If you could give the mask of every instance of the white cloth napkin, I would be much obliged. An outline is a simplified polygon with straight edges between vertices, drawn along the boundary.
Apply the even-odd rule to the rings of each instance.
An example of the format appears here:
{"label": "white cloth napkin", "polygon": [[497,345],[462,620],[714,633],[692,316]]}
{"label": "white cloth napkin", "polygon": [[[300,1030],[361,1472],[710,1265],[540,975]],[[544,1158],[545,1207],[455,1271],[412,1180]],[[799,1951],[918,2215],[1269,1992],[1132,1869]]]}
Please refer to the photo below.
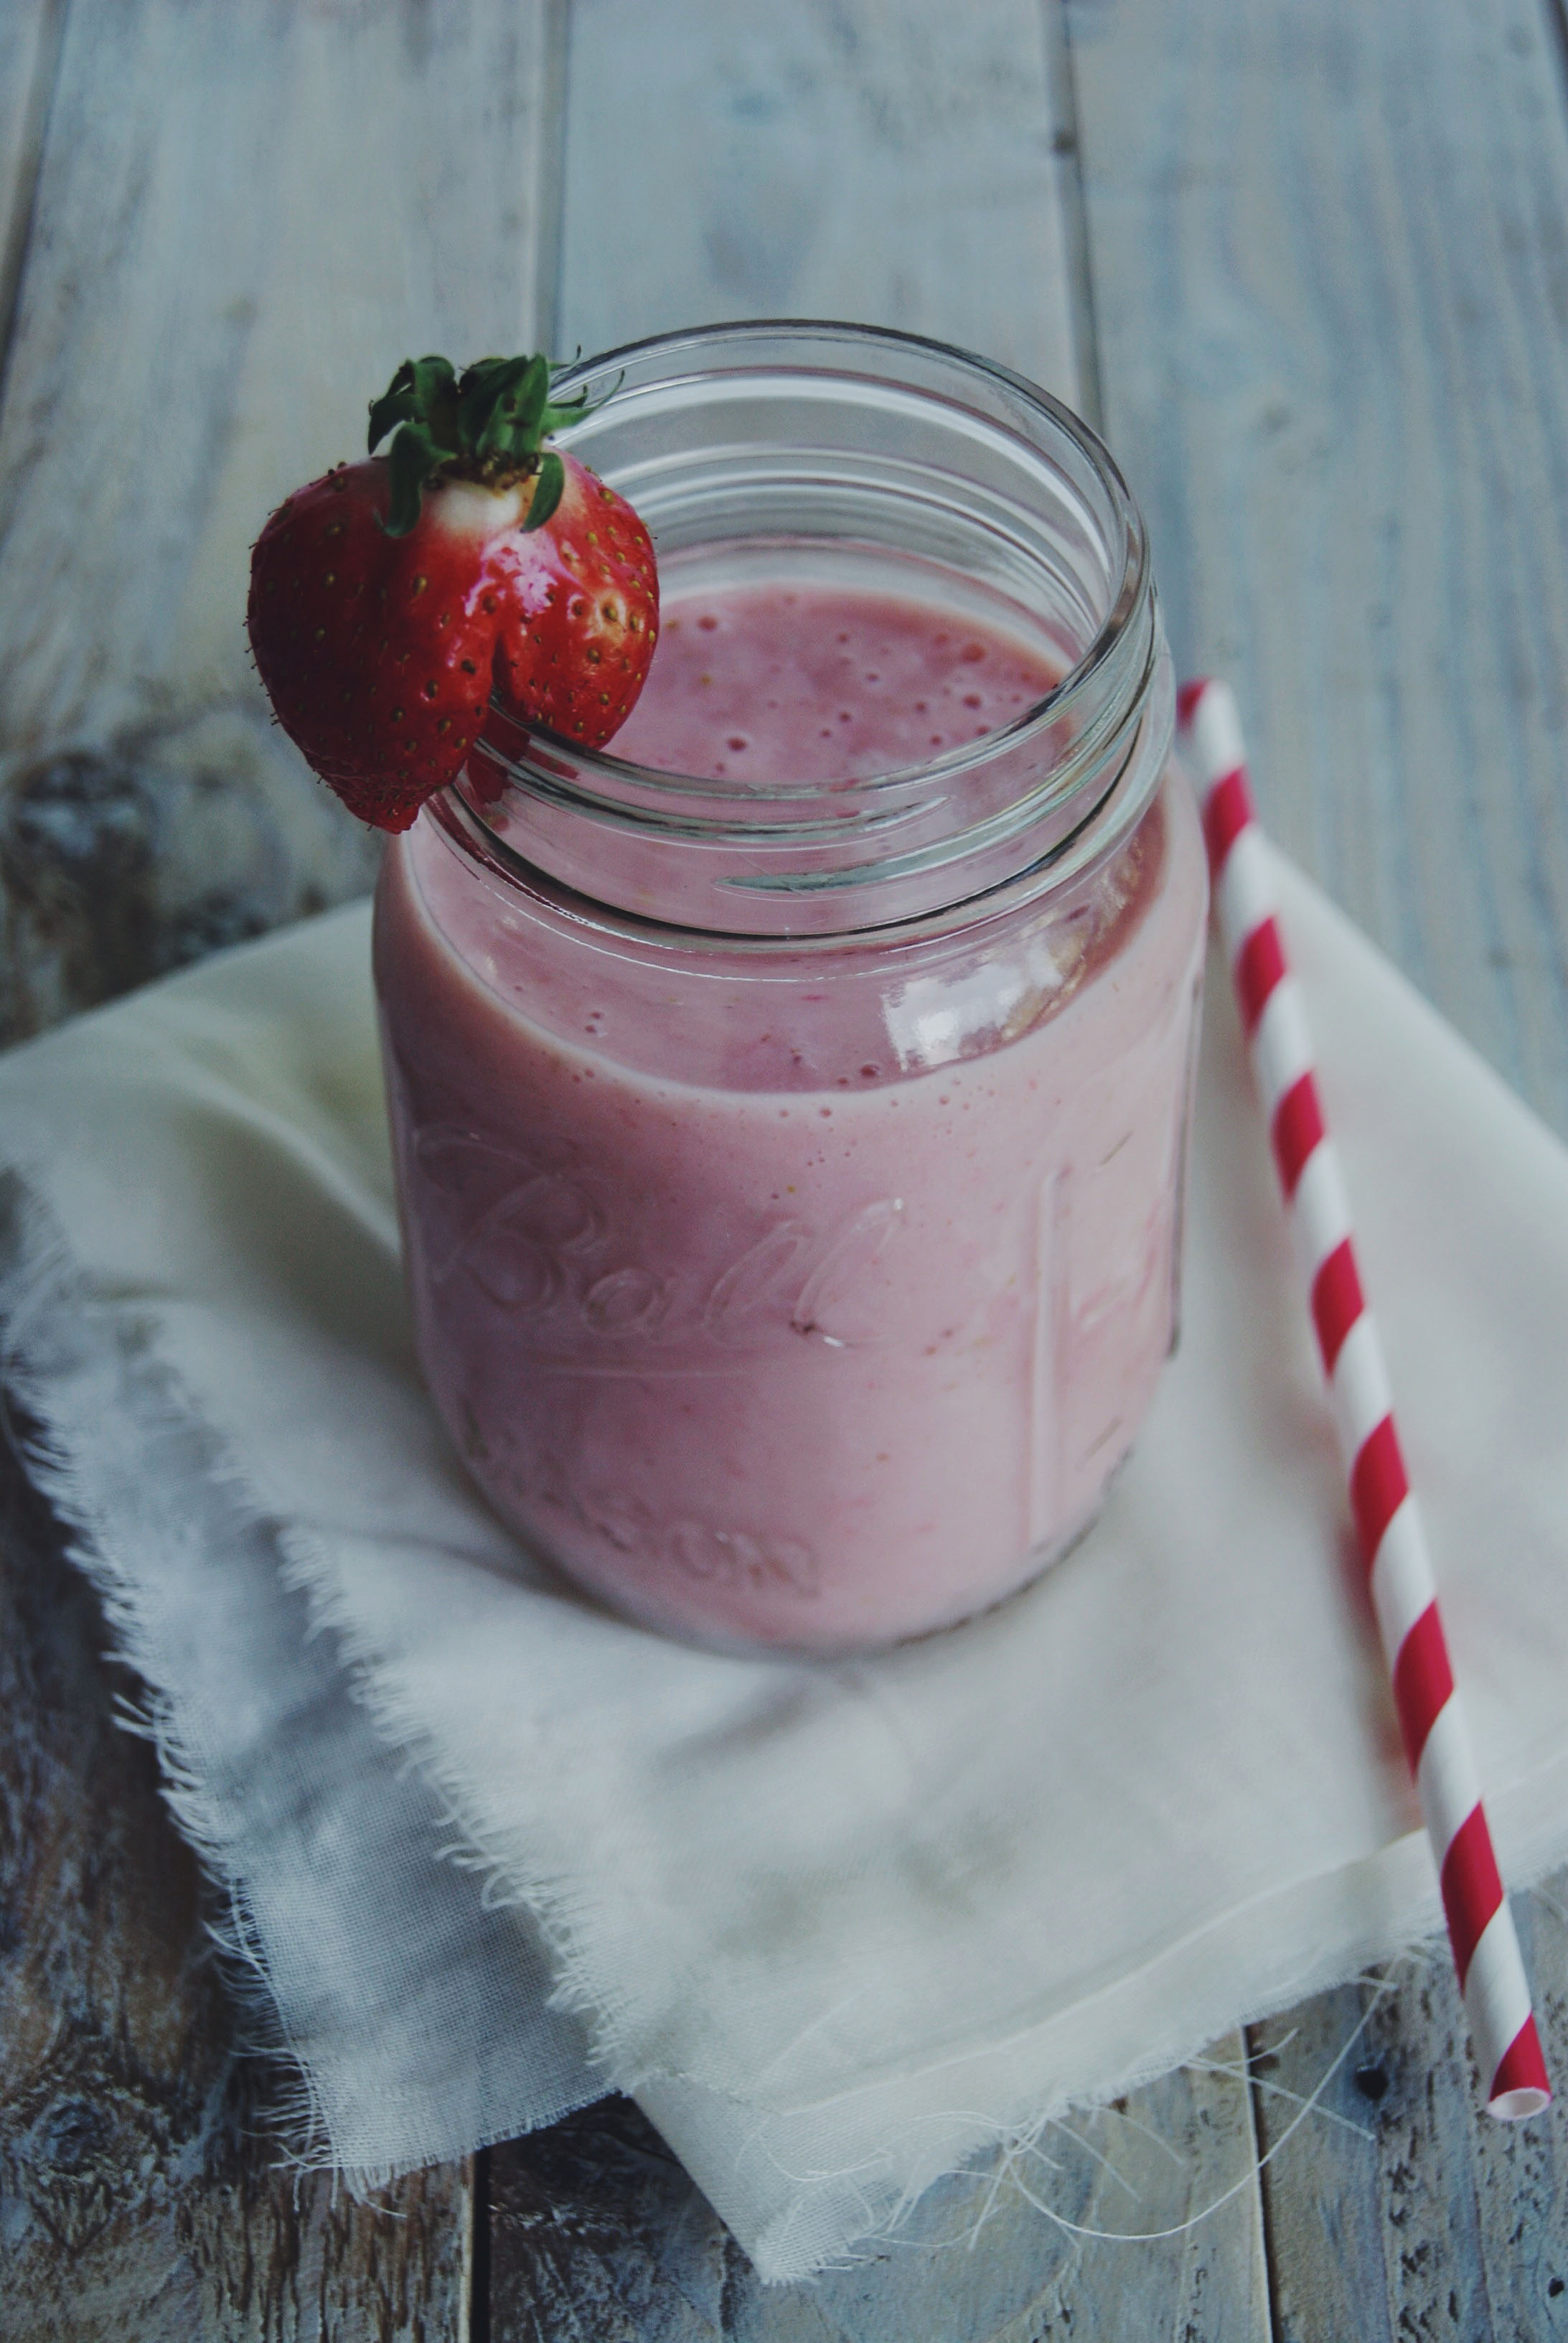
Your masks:
{"label": "white cloth napkin", "polygon": [[[1229,998],[1212,984],[1197,1121],[1182,1344],[1136,1452],[1092,1534],[1036,1588],[971,1626],[869,1663],[746,1662],[667,1644],[573,1597],[524,1555],[471,1488],[426,1402],[409,1343],[381,1116],[363,906],[227,955],[16,1052],[0,1065],[0,1158],[23,1175],[6,1288],[14,1373],[47,1436],[43,1469],[147,1684],[180,1815],[235,1899],[236,1936],[275,2002],[330,2158],[361,2174],[450,2155],[546,2121],[614,2086],[635,2094],[768,2278],[798,2277],[883,2228],[917,2190],[1000,2135],[1168,2067],[1237,2021],[1281,2006],[1435,1926],[1436,1890],[1357,1575],[1329,1420]],[[1504,1870],[1519,1884],[1568,1852],[1568,1154],[1320,896],[1285,868],[1281,890],[1392,1373]]]}

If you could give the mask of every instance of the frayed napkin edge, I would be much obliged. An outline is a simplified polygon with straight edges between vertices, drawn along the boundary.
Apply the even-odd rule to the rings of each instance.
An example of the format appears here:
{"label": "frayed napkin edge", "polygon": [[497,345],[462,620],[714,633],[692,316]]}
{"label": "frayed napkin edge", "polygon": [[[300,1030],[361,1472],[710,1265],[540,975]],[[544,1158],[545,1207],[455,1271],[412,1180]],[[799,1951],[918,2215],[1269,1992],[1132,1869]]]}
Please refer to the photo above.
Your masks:
{"label": "frayed napkin edge", "polygon": [[[108,1347],[133,1336],[159,1393],[132,1431],[159,1424],[198,1436],[237,1527],[262,1523],[277,1538],[285,1584],[307,1596],[313,1631],[331,1634],[351,1693],[385,1742],[421,1773],[444,1805],[455,1840],[437,1853],[482,1879],[482,1900],[528,1909],[558,1970],[550,2002],[581,2018],[604,2089],[658,2101],[662,2086],[714,2092],[689,2078],[627,2061],[575,1945],[569,1884],[542,1875],[519,1886],[511,1865],[477,1833],[460,1808],[460,1791],[411,1708],[380,1676],[383,1656],[357,1629],[317,1539],[260,1502],[246,1471],[162,1351],[156,1301],[119,1301],[98,1294],[29,1180],[25,1164],[11,1166],[4,1183],[13,1191],[14,1261],[0,1271],[0,1403],[10,1393],[40,1427],[30,1439],[17,1437],[7,1409],[0,1430],[68,1532],[67,1556],[98,1593],[116,1655],[136,1672],[145,1694],[116,1711],[122,1727],[153,1743],[165,1801],[211,1884],[220,1907],[207,1924],[241,2022],[239,2049],[274,2063],[280,2079],[266,2113],[283,2167],[335,2173],[353,2197],[369,2197],[418,2166],[410,2161],[353,2164],[338,2157],[309,2062],[289,2036],[269,1978],[264,1945],[231,1846],[180,1731],[176,1701],[163,1688],[134,1579],[118,1562],[112,1532],[89,1490],[90,1473],[51,1413],[45,1375],[29,1349],[28,1317],[74,1308],[99,1318]],[[1421,1916],[1391,1940],[1386,1931],[1301,1964],[1241,2012],[1209,2012],[1101,2085],[1070,2088],[998,2117],[950,2111],[940,2119],[970,2143],[913,2186],[877,2183],[866,2167],[789,2175],[809,2197],[756,2237],[748,2251],[768,2284],[795,2283],[823,2268],[852,2266],[898,2234],[929,2188],[943,2177],[964,2177],[993,2156],[1010,2167],[1067,2116],[1099,2110],[1151,2081],[1192,2066],[1217,2037],[1277,2016],[1313,1993],[1368,1979],[1370,1966],[1446,1959],[1435,1874]],[[872,2097],[923,2075],[1001,2057],[1061,2017],[1022,2021],[1001,2041],[859,2080],[844,2097]],[[822,2197],[850,2193],[868,2215],[842,2256],[825,2259],[791,2243]],[[1538,1831],[1510,1847],[1510,1892],[1526,1891],[1560,1862],[1560,1852]],[[1412,1833],[1355,1864],[1322,1875],[1349,1881],[1424,1852],[1421,1833]],[[1235,1919],[1230,1910],[1098,1991],[1112,1994]],[[1353,2047],[1358,2026],[1327,2067],[1300,2122]],[[730,2100],[759,2126],[770,2116],[809,2112],[809,2107],[771,2109]],[[1527,1779],[1568,1767],[1567,1752],[1539,1765]],[[1489,1795],[1506,1817],[1510,1785]],[[1307,1877],[1253,1903],[1311,1885]],[[1182,2227],[1216,2212],[1232,2190]]]}
{"label": "frayed napkin edge", "polygon": [[[227,1500],[236,1530],[279,1527],[275,1514],[247,1493],[246,1477],[158,1346],[156,1307],[107,1301],[98,1293],[21,1166],[0,1166],[0,1233],[11,1258],[0,1261],[0,1436],[65,1532],[65,1557],[99,1597],[114,1659],[135,1674],[139,1691],[116,1695],[111,1715],[119,1729],[152,1745],[161,1795],[176,1827],[196,1858],[206,1891],[202,1918],[236,2020],[235,2049],[271,2070],[256,2118],[272,2142],[277,2167],[303,2175],[329,2174],[354,2199],[368,2201],[428,2160],[394,2156],[366,2161],[341,2153],[309,2059],[289,2032],[270,1974],[263,1929],[254,1912],[233,1841],[185,1736],[178,1699],[162,1684],[156,1644],[134,1574],[127,1571],[78,1445],[55,1417],[29,1327],[43,1328],[55,1312],[97,1317],[104,1355],[136,1342],[147,1388],[128,1428],[136,1438],[162,1430],[197,1436],[206,1449],[208,1480]],[[462,2153],[474,2153],[519,2135],[480,2127]],[[363,1699],[357,1674],[344,1669],[349,1694]],[[18,1408],[36,1427],[25,1435],[14,1419]],[[615,2087],[606,2077],[603,2091],[585,2091],[584,2106]]]}

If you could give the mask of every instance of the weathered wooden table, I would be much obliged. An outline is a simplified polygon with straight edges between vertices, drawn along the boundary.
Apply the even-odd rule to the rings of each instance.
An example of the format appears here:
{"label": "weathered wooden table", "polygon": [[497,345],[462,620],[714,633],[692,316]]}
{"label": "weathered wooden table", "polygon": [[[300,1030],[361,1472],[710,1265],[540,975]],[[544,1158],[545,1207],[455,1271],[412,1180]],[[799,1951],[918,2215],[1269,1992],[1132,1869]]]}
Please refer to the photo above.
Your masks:
{"label": "weathered wooden table", "polygon": [[[1176,656],[1237,682],[1274,831],[1560,1132],[1568,1126],[1568,110],[1559,0],[0,0],[0,1029],[15,1039],[206,950],[366,888],[372,852],[269,728],[240,634],[247,542],[283,488],[355,448],[364,399],[407,350],[592,347],[708,317],[790,314],[865,318],[944,336],[1021,367],[1101,423],[1149,516]],[[1511,2338],[1568,2335],[1568,2115],[1508,2132],[1481,2117],[1446,1962],[1411,1962],[1237,2038],[1131,2103],[1129,2116],[1181,2147],[1204,2221],[1161,2244],[1097,2245],[1005,2197],[975,2252],[895,2253],[809,2289],[766,2292],[641,2120],[616,2102],[356,2207],[281,2169],[204,1939],[195,1865],[162,1813],[150,1755],[112,1723],[122,1682],[45,1511],[7,1467],[0,1518],[0,2334],[19,2338]],[[1568,2082],[1568,1887],[1519,1899],[1550,2058]],[[1120,2226],[1109,2180],[1060,2207],[1090,2227]],[[1368,2021],[1306,2121],[1294,2118],[1362,2015]]]}

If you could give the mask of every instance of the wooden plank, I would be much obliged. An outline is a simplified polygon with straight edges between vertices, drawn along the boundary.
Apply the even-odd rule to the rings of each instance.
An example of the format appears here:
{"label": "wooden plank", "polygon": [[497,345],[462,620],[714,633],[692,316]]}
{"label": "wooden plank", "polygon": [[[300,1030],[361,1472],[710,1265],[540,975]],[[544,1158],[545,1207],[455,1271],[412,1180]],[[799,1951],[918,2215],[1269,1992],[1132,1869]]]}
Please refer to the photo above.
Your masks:
{"label": "wooden plank", "polygon": [[[406,351],[447,344],[459,357],[532,338],[538,299],[538,244],[555,166],[544,111],[558,75],[558,20],[550,0],[443,0],[425,13],[153,0],[48,0],[0,14],[0,84],[9,113],[1,226],[30,218],[0,414],[0,1035],[10,1039],[220,943],[364,887],[374,866],[367,844],[272,729],[245,655],[241,621],[249,538],[286,488],[357,446],[365,401]],[[468,2335],[474,2188],[467,2167],[437,2167],[359,2207],[325,2180],[284,2170],[266,2123],[276,2077],[235,2055],[235,2020],[210,1956],[196,1867],[161,1807],[150,1753],[116,1730],[95,1608],[6,1454],[0,1457],[0,2292],[8,2338],[397,2337],[453,2343]]]}
{"label": "wooden plank", "polygon": [[1177,2073],[1121,2108],[1052,2127],[997,2186],[991,2174],[938,2184],[895,2234],[809,2285],[766,2288],[648,2125],[629,2101],[606,2101],[532,2140],[495,2151],[491,2162],[491,2331],[500,2343],[572,2343],[586,2331],[603,2343],[899,2343],[910,2336],[962,2337],[965,2343],[1045,2343],[1046,2338],[1177,2335],[1213,2343],[1263,2343],[1270,2334],[1265,2271],[1251,2177],[1257,2151],[1245,2093],[1231,2079],[1245,2056],[1238,2036],[1218,2054],[1220,2070]]}
{"label": "wooden plank", "polygon": [[20,1032],[202,950],[365,888],[374,849],[273,727],[249,664],[242,628],[248,544],[286,489],[360,447],[366,403],[407,350],[446,347],[461,357],[531,340],[539,300],[538,230],[554,167],[546,119],[556,14],[545,0],[447,0],[423,13],[290,5],[230,9],[214,0],[76,0],[67,17],[0,421],[0,856],[6,932],[0,939],[0,1032]]}
{"label": "wooden plank", "polygon": [[[1568,661],[1563,427],[1568,418],[1568,145],[1557,57],[1534,0],[1484,0],[1423,10],[1419,35],[1396,10],[1205,0],[1174,14],[1148,0],[1068,0],[1107,430],[1148,513],[1178,661],[1229,673],[1241,693],[1266,816],[1278,835],[1559,1130],[1568,1129],[1568,818],[1561,789],[1562,678]],[[1564,2334],[1563,2114],[1512,2132],[1481,2114],[1452,1976],[1440,1948],[1371,2009],[1359,1988],[1324,1996],[1252,2036],[1277,2337]],[[1563,2072],[1566,1916],[1541,1902],[1529,1936],[1540,2011]],[[1299,2129],[1286,2131],[1364,2016],[1366,2035]]]}
{"label": "wooden plank", "polygon": [[1559,1131],[1568,1131],[1568,795],[1562,787],[1568,610],[1568,146],[1558,59],[1541,0],[1447,0],[1418,13],[1341,0],[1203,0],[1174,11],[1155,0],[1069,0],[1108,432],[1149,517],[1177,658],[1231,675],[1241,695],[1265,813],[1280,839]]}
{"label": "wooden plank", "polygon": [[570,35],[559,342],[592,350],[683,325],[748,317],[799,316],[854,319],[944,337],[1016,367],[1072,401],[1077,390],[1055,102],[1039,0],[990,0],[984,8],[952,7],[939,0],[820,0],[785,8],[759,0],[574,0]]}
{"label": "wooden plank", "polygon": [[63,1559],[55,1526],[0,1440],[0,2304],[7,2343],[276,2343],[350,2334],[387,2343],[467,2343],[472,2178],[466,2166],[439,2167],[387,2189],[376,2206],[352,2204],[318,2174],[295,2180],[266,2127],[278,2077],[236,2056],[234,2018],[214,1962],[196,1865],[163,1808],[152,1752],[116,1725],[115,1698],[136,1689],[106,1658],[95,1600]]}
{"label": "wooden plank", "polygon": [[[1441,1945],[1392,1966],[1381,1986],[1347,1986],[1284,2021],[1253,2030],[1260,2139],[1272,2154],[1265,2177],[1278,2343],[1312,2343],[1322,2336],[1353,2335],[1369,2342],[1431,2335],[1549,2338],[1568,2335],[1568,2120],[1560,2099],[1548,2116],[1521,2127],[1497,2124],[1484,2114],[1452,1966]],[[1568,1877],[1561,1875],[1533,1895],[1514,1898],[1552,2072],[1568,2073]],[[1291,2131],[1302,2101],[1313,2096],[1353,2035],[1356,2045],[1333,2073],[1314,2113]]]}

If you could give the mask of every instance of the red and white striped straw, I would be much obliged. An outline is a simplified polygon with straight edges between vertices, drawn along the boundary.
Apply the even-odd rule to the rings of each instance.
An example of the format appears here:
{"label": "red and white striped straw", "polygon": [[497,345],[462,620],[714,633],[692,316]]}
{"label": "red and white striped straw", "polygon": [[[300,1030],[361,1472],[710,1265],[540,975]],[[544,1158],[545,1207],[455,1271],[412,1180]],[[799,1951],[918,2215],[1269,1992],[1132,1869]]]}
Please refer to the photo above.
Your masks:
{"label": "red and white striped straw", "polygon": [[1271,857],[1252,806],[1236,702],[1227,685],[1201,679],[1182,688],[1178,705],[1190,763],[1195,769],[1214,888],[1215,910],[1300,1258],[1309,1282],[1311,1308],[1401,1728],[1436,1864],[1460,1986],[1492,2115],[1515,2120],[1539,2114],[1552,2097],[1520,1949],[1496,1864],[1464,1717],[1453,1684],[1426,1541],[1400,1450],[1382,1348],[1360,1282],[1338,1152],[1324,1126],[1303,1002],[1282,950]]}

